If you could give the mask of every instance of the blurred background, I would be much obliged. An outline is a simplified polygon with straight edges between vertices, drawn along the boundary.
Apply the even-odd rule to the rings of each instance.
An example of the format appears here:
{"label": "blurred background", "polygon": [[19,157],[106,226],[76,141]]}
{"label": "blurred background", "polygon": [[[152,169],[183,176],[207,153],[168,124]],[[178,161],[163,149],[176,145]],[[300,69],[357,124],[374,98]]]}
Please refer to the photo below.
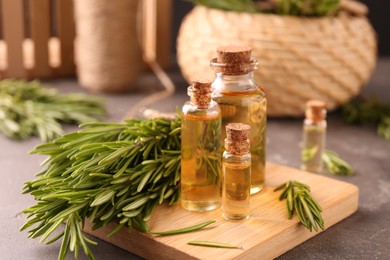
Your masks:
{"label": "blurred background", "polygon": [[[261,17],[249,16],[253,29],[249,30],[247,25],[241,27],[228,16],[228,12],[205,13],[205,20],[199,19],[200,11],[193,11],[195,1],[201,6],[205,1],[156,0],[132,1],[120,0],[113,4],[107,1],[37,0],[1,0],[0,5],[0,78],[49,79],[76,76],[80,85],[93,92],[122,92],[139,88],[139,76],[148,72],[148,67],[153,67],[150,62],[157,64],[161,69],[180,72],[187,82],[196,74],[213,74],[207,65],[217,45],[233,42],[238,45],[252,45],[254,50],[253,55],[261,59],[261,69],[255,73],[255,78],[269,91],[270,107],[269,114],[273,116],[302,116],[304,107],[304,102],[311,98],[324,99],[329,110],[335,109],[360,93],[371,77],[376,64],[376,55],[383,57],[390,55],[390,35],[389,30],[390,18],[386,13],[390,2],[363,1],[369,9],[368,18],[376,32],[375,35],[365,19],[367,12],[355,8],[343,10],[345,20],[339,19],[322,22],[308,22],[303,19],[294,19],[302,24],[296,25],[296,32],[290,34],[287,27],[274,31],[272,19]],[[295,104],[286,103],[287,109],[279,112],[273,108],[277,93],[294,94],[296,99]],[[323,35],[314,35],[318,30],[309,30],[303,43],[291,38],[300,37],[299,30],[317,26]],[[324,91],[325,84],[336,91],[334,96]],[[287,93],[286,82],[278,82],[278,79],[288,80],[292,93]],[[312,59],[312,55],[328,62],[319,64]],[[227,19],[226,25],[222,22],[219,28],[213,27],[219,20]],[[314,92],[309,96],[298,93],[298,88],[303,91]],[[287,19],[280,17],[279,22],[288,24]],[[187,66],[189,62],[197,63],[197,66]],[[341,2],[356,3],[352,0],[345,0]],[[253,2],[259,5],[267,0]],[[182,38],[178,33],[182,27]],[[182,20],[187,16],[187,21]],[[314,77],[318,79],[316,84]]]}

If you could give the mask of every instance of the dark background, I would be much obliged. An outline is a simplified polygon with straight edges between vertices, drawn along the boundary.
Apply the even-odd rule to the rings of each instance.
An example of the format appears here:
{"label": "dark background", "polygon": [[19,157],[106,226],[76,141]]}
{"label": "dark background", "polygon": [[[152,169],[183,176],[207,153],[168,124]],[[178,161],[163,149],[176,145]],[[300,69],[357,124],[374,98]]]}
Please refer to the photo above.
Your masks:
{"label": "dark background", "polygon": [[[379,55],[382,56],[389,56],[390,54],[390,0],[362,0],[369,8],[369,18],[372,24],[378,35]],[[187,12],[191,11],[193,4],[188,1],[182,0],[175,0],[174,2],[173,13],[174,17],[173,18],[173,49],[175,50],[176,41],[177,33],[179,29],[181,21]]]}

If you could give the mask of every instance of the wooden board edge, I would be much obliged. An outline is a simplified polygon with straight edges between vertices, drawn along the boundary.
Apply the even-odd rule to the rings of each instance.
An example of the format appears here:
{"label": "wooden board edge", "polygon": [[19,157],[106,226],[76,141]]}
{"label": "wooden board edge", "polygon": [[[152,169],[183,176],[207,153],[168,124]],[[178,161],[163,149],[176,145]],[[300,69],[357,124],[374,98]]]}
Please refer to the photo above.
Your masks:
{"label": "wooden board edge", "polygon": [[[111,224],[93,232],[88,227],[85,231],[90,234],[144,258],[183,259],[199,259],[198,257],[182,251],[181,252],[180,247],[173,247],[165,244],[145,233],[134,231],[130,233],[125,229],[121,230],[118,234],[111,238],[105,237],[115,226],[115,224]],[[322,232],[310,232],[296,220],[294,225],[285,228],[282,234],[270,236],[266,241],[246,249],[241,253],[233,257],[233,259],[258,259],[260,255],[264,259],[275,258]],[[331,179],[333,183],[340,183],[343,188],[343,193],[338,195],[337,199],[330,199],[327,204],[326,210],[322,214],[325,222],[325,228],[327,229],[351,215],[358,210],[359,189],[356,185],[324,176],[316,175],[316,180],[327,179]],[[296,177],[300,178],[308,174],[297,169],[273,164],[269,164],[266,166],[272,170],[273,166],[279,167],[278,171],[284,173],[284,169],[296,172]],[[331,186],[327,192],[332,192]]]}
{"label": "wooden board edge", "polygon": [[[112,223],[93,232],[90,224],[86,224],[84,231],[89,234],[112,244],[132,253],[144,258],[181,259],[198,259],[177,249],[166,245],[154,239],[150,238],[150,235],[135,231],[128,233],[127,229],[121,230],[117,235],[110,237],[105,236],[117,225]],[[246,250],[234,259],[256,259],[260,256],[264,259],[275,258],[287,252],[293,248],[322,232],[309,232],[304,226],[290,228],[286,230],[287,236],[277,236],[268,241],[272,246],[266,248],[262,245],[256,246],[250,249]],[[351,184],[352,189],[350,193],[346,194],[344,200],[340,203],[335,203],[325,211],[323,217],[325,221],[327,229],[356,212],[358,208],[358,203],[359,191],[357,186]],[[338,218],[334,218],[336,211],[341,213]],[[153,248],[152,252],[149,250]]]}
{"label": "wooden board edge", "polygon": [[[111,232],[115,228],[117,224],[111,223],[106,226],[92,232],[92,225],[87,221],[84,227],[84,232],[107,242],[124,250],[141,257],[148,259],[197,259],[183,252],[172,247],[170,247],[154,239],[150,238],[150,235],[134,230],[130,233],[126,228],[124,228],[112,237],[107,237],[107,234]],[[153,251],[149,250],[153,247]]]}
{"label": "wooden board edge", "polygon": [[[323,213],[323,217],[325,224],[325,229],[318,232],[309,232],[303,225],[297,224],[301,227],[294,228],[290,228],[285,231],[288,235],[286,236],[276,236],[268,242],[274,246],[265,249],[261,244],[255,247],[245,251],[234,259],[258,259],[260,255],[262,259],[273,259],[284,254],[285,253],[313,237],[325,231],[334,225],[348,217],[357,211],[358,209],[359,188],[353,184],[345,183],[351,185],[351,192],[344,196],[344,200],[340,203],[335,203],[324,212]],[[335,211],[339,212],[339,217],[334,219]],[[277,246],[279,250],[276,250]]]}

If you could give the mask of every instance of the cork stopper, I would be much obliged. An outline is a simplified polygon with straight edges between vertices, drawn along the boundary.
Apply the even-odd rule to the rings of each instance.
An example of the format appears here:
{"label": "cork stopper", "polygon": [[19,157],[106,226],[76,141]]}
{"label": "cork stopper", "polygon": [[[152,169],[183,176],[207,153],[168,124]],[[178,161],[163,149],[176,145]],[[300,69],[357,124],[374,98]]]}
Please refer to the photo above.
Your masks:
{"label": "cork stopper", "polygon": [[233,64],[250,63],[251,54],[252,50],[250,47],[238,46],[222,46],[217,48],[217,62],[222,63]]}
{"label": "cork stopper", "polygon": [[326,115],[325,103],[323,101],[317,100],[311,100],[306,103],[306,112],[305,114],[307,119],[309,119],[314,122],[312,123],[317,123],[325,119]]}
{"label": "cork stopper", "polygon": [[251,54],[252,50],[250,47],[242,46],[222,46],[217,48],[217,58],[212,60],[219,65],[214,67],[217,73],[221,72],[226,75],[240,75],[245,74],[253,70],[257,62],[255,59],[255,65],[251,59]]}
{"label": "cork stopper", "polygon": [[207,108],[211,100],[211,91],[212,93],[211,86],[211,81],[206,79],[197,79],[192,82],[192,86],[190,87],[191,95],[191,99],[198,107],[203,108]]}
{"label": "cork stopper", "polygon": [[250,126],[245,124],[239,123],[230,123],[226,125],[226,134],[225,147],[228,152],[232,154],[238,155],[242,155],[248,152],[249,150],[249,140],[248,138],[250,130]]}

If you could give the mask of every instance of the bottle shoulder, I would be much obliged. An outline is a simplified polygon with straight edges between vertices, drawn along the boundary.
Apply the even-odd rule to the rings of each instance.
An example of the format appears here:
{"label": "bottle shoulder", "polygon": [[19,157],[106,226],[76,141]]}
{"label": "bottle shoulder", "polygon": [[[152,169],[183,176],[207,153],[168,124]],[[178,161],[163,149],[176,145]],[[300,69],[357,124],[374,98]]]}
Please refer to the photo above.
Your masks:
{"label": "bottle shoulder", "polygon": [[307,128],[326,128],[327,126],[327,124],[326,120],[322,120],[318,122],[314,122],[310,119],[306,118],[304,121],[304,127]]}
{"label": "bottle shoulder", "polygon": [[252,153],[248,152],[242,155],[238,155],[232,154],[227,151],[224,151],[223,156],[223,160],[232,163],[237,163],[251,161],[251,154]]}
{"label": "bottle shoulder", "polygon": [[265,90],[264,92],[263,88],[258,85],[243,86],[243,85],[218,85],[216,86],[212,86],[213,90],[212,97],[213,99],[217,97],[226,96],[250,97],[256,97],[260,99],[266,99]]}
{"label": "bottle shoulder", "polygon": [[221,111],[219,106],[215,101],[211,100],[211,101],[207,107],[203,108],[198,106],[192,102],[188,101],[183,105],[182,109],[182,113],[185,118],[187,116],[192,117],[200,117],[208,119],[212,119],[217,118],[221,116]]}

